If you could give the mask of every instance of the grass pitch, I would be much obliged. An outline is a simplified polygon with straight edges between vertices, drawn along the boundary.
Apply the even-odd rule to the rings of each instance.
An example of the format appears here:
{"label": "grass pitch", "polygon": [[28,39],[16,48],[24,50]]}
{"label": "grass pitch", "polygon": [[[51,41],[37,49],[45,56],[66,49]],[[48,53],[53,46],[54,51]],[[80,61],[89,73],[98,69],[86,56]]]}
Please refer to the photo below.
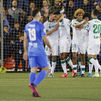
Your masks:
{"label": "grass pitch", "polygon": [[7,73],[3,74],[0,74],[0,101],[101,101],[101,78],[86,78],[88,77],[82,78],[81,77],[73,78],[71,77],[71,73],[69,73],[69,78],[59,78],[59,76],[63,73],[55,73],[55,74],[54,78],[48,78],[46,77],[44,81],[38,86],[38,91],[41,96],[40,98],[32,98],[32,93],[31,88],[30,90],[28,86],[29,82],[29,73]]}

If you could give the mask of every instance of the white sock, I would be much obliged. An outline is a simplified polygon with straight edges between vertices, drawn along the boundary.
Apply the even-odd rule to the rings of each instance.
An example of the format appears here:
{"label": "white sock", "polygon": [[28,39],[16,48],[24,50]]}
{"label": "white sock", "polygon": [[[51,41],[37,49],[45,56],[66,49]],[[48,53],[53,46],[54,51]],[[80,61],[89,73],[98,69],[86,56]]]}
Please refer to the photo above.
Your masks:
{"label": "white sock", "polygon": [[98,74],[98,70],[100,67],[99,62],[98,64],[98,60],[96,60],[92,58],[91,57],[90,62],[94,65],[95,69],[95,74]]}
{"label": "white sock", "polygon": [[81,61],[79,59],[78,63],[81,70]]}
{"label": "white sock", "polygon": [[54,71],[56,66],[56,62],[52,62],[52,65],[50,73],[53,74],[54,74]]}
{"label": "white sock", "polygon": [[89,73],[93,74],[92,73],[93,67],[93,64],[89,63]]}
{"label": "white sock", "polygon": [[69,56],[66,60],[71,68],[73,69],[73,64],[71,59],[70,58]]}
{"label": "white sock", "polygon": [[77,73],[77,65],[73,65],[74,74],[75,73]]}
{"label": "white sock", "polygon": [[81,70],[83,75],[85,72],[85,65],[81,65]]}
{"label": "white sock", "polygon": [[48,58],[48,64],[50,66],[48,66],[50,70],[51,68],[50,60]]}
{"label": "white sock", "polygon": [[61,60],[61,65],[63,70],[66,75],[67,73],[66,64],[66,60]]}

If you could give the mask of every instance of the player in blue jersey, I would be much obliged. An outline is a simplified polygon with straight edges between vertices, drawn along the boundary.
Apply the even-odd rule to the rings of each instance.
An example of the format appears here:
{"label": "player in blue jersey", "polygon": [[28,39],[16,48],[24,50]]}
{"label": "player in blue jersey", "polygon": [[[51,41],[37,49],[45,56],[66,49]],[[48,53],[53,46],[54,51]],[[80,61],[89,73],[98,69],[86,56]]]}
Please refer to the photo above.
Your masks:
{"label": "player in blue jersey", "polygon": [[[48,70],[48,59],[46,54],[44,50],[43,40],[45,44],[48,45],[49,49],[50,47],[50,51],[52,51],[51,45],[50,44],[46,37],[46,33],[44,27],[44,25],[43,24],[39,22],[41,18],[41,15],[39,10],[37,9],[33,11],[33,21],[29,22],[25,27],[24,34],[24,55],[23,57],[26,61],[28,58],[29,62],[29,63],[31,70],[29,80],[30,78],[30,86],[28,86],[32,89],[33,93],[33,97],[39,97],[39,95],[36,89],[36,87],[39,83],[43,81],[43,80],[47,74]],[[40,71],[36,77],[36,72],[38,67],[42,68],[41,73]]]}

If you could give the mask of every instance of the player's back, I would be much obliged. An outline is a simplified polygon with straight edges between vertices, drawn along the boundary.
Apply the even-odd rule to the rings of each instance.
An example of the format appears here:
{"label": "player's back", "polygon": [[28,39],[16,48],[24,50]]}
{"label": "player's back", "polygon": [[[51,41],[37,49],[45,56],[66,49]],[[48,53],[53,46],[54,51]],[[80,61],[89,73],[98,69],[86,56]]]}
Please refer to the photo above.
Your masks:
{"label": "player's back", "polygon": [[31,56],[35,56],[46,55],[45,51],[44,50],[43,41],[42,37],[46,35],[45,31],[44,33],[44,28],[43,24],[38,21],[32,21],[26,25],[25,30],[26,33],[28,38],[28,55]]}
{"label": "player's back", "polygon": [[101,21],[96,18],[89,21],[89,39],[90,43],[94,43],[93,42],[97,44],[101,43],[100,42],[100,38],[101,28]]}

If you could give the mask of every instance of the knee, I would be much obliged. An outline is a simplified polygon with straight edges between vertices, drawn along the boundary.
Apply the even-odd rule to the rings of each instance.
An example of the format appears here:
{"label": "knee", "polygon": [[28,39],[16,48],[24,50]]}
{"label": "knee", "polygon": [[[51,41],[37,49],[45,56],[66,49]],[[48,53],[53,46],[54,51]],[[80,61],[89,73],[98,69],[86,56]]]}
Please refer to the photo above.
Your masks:
{"label": "knee", "polygon": [[37,68],[31,68],[31,72],[35,72],[36,73],[37,72]]}
{"label": "knee", "polygon": [[42,68],[42,70],[45,70],[48,74],[49,72],[49,68],[47,66],[46,68]]}

